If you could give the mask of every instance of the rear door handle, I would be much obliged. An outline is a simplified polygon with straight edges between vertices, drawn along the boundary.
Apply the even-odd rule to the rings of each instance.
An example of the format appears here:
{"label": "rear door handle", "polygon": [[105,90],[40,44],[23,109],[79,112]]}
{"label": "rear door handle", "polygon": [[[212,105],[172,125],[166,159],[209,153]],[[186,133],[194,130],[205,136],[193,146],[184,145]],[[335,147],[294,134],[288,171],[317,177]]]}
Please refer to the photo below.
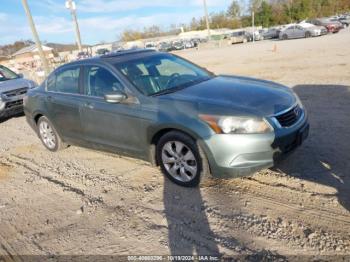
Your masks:
{"label": "rear door handle", "polygon": [[52,102],[54,100],[52,96],[47,96],[47,101]]}

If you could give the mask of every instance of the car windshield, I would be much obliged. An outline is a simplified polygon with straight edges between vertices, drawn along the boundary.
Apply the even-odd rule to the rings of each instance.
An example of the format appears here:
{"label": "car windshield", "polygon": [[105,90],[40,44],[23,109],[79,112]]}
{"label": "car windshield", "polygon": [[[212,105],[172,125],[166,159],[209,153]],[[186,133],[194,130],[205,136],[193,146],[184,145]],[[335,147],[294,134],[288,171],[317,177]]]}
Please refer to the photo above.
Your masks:
{"label": "car windshield", "polygon": [[9,69],[5,67],[0,65],[0,81],[5,81],[7,80],[16,79],[20,77],[15,73]]}
{"label": "car windshield", "polygon": [[170,54],[158,54],[116,64],[115,67],[133,83],[137,87],[139,91],[148,96],[157,95],[174,92],[178,90],[198,83],[210,79],[213,75],[213,74],[185,60]]}

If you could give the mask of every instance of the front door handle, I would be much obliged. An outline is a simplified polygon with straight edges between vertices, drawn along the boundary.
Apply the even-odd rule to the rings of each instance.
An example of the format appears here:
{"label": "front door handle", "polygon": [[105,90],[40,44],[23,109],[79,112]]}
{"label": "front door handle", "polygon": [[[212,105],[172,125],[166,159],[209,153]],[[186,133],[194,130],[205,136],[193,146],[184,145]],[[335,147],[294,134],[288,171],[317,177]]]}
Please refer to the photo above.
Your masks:
{"label": "front door handle", "polygon": [[91,109],[94,109],[94,105],[93,104],[89,102],[85,102],[84,105],[84,107]]}
{"label": "front door handle", "polygon": [[48,102],[52,102],[54,100],[52,96],[47,96],[47,98],[46,98]]}

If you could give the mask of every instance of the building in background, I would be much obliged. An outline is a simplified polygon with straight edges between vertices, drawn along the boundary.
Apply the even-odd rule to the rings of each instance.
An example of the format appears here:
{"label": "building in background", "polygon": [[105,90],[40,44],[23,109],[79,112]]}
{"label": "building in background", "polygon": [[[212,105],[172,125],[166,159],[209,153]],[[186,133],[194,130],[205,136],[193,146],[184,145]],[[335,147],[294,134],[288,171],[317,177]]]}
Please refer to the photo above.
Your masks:
{"label": "building in background", "polygon": [[[38,51],[36,45],[32,45],[23,48],[19,50],[13,54],[11,56],[14,61],[19,64],[26,63],[37,63],[40,59]],[[45,55],[48,60],[53,59],[54,55],[53,48],[46,46],[42,46]]]}

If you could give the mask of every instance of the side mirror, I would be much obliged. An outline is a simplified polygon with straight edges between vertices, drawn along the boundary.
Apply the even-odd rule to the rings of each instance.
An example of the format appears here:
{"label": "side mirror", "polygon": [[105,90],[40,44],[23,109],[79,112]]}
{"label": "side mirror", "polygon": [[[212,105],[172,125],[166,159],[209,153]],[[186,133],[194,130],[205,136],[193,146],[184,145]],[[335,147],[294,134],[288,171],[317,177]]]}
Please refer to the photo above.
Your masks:
{"label": "side mirror", "polygon": [[108,94],[105,94],[104,98],[106,102],[111,103],[118,103],[122,102],[122,101],[127,99],[127,95],[125,93],[118,91]]}
{"label": "side mirror", "polygon": [[25,76],[21,73],[19,73],[18,76],[19,78],[23,78]]}

